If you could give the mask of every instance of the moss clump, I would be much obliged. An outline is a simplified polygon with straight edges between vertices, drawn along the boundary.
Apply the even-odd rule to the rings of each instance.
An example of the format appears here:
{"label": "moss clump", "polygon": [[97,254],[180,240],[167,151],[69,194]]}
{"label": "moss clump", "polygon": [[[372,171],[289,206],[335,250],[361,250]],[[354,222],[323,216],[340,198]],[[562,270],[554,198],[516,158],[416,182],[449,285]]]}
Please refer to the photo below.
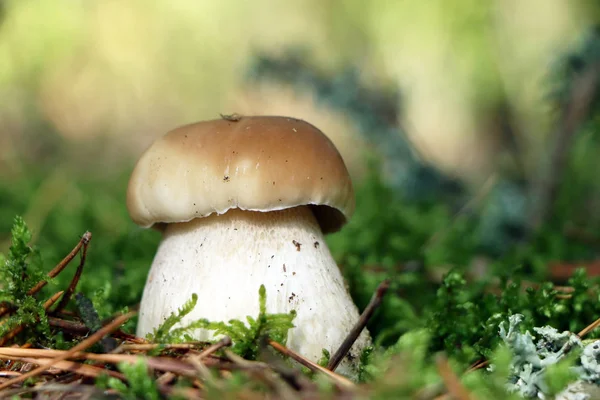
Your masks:
{"label": "moss clump", "polygon": [[20,326],[28,326],[28,331],[22,340],[39,342],[48,345],[53,345],[53,340],[44,307],[44,300],[38,300],[32,294],[32,288],[41,281],[50,281],[43,270],[39,251],[29,245],[32,235],[22,217],[16,216],[11,231],[11,245],[6,256],[0,254],[0,309],[3,315],[8,314],[2,321],[0,325],[0,338],[5,336]]}
{"label": "moss clump", "polygon": [[259,313],[256,319],[250,316],[246,318],[247,324],[239,320],[231,320],[227,322],[212,322],[205,319],[201,319],[190,323],[185,326],[174,328],[175,325],[180,324],[183,318],[192,311],[197,302],[197,295],[193,294],[191,299],[182,306],[176,313],[172,313],[155,331],[147,336],[149,340],[159,343],[179,343],[193,340],[190,335],[194,330],[203,329],[214,331],[214,334],[228,336],[233,342],[232,350],[237,354],[249,360],[255,360],[259,351],[260,341],[265,336],[282,344],[286,343],[288,330],[294,327],[292,322],[296,314],[294,310],[287,314],[266,314],[266,291],[264,285],[260,285],[259,293]]}

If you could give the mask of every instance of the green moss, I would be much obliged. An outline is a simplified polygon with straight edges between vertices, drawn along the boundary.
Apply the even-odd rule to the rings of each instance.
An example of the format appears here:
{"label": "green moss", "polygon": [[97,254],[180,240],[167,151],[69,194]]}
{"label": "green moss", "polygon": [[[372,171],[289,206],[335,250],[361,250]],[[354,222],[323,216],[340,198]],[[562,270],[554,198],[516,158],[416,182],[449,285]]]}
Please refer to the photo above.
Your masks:
{"label": "green moss", "polygon": [[11,231],[11,245],[7,256],[2,256],[3,266],[0,270],[0,278],[3,283],[0,292],[0,301],[5,301],[10,303],[17,304],[28,297],[28,291],[32,289],[39,281],[46,279],[44,270],[43,270],[39,252],[28,244],[33,236],[21,216],[15,217]]}
{"label": "green moss", "polygon": [[103,375],[96,380],[96,384],[102,388],[108,388],[116,390],[124,400],[135,400],[139,399],[158,400],[163,398],[160,394],[154,377],[149,374],[148,368],[144,359],[141,357],[134,363],[127,363],[123,362],[118,364],[118,368],[124,375],[127,379],[128,384],[116,378],[110,377]]}
{"label": "green moss", "polygon": [[18,216],[14,218],[14,222],[11,232],[11,244],[8,254],[0,258],[0,301],[2,305],[12,311],[0,327],[0,337],[4,336],[19,326],[24,326],[28,328],[24,340],[52,344],[52,339],[44,305],[44,300],[39,300],[28,293],[38,282],[48,279],[42,267],[41,259],[38,250],[29,245],[32,234],[22,218]]}
{"label": "green moss", "polygon": [[192,322],[184,326],[175,328],[175,325],[180,324],[183,318],[191,312],[197,303],[197,294],[193,294],[191,299],[178,309],[177,313],[173,313],[157,328],[147,337],[152,341],[160,343],[175,343],[192,340],[191,334],[194,330],[203,329],[214,331],[214,335],[224,335],[230,337],[233,343],[232,351],[245,358],[252,360],[256,359],[260,345],[260,340],[265,336],[282,344],[286,343],[288,330],[294,327],[292,322],[296,314],[294,310],[287,314],[267,314],[266,309],[266,291],[263,284],[259,289],[259,313],[256,319],[250,316],[246,317],[246,323],[239,320],[231,320],[227,322],[213,322],[203,319]]}

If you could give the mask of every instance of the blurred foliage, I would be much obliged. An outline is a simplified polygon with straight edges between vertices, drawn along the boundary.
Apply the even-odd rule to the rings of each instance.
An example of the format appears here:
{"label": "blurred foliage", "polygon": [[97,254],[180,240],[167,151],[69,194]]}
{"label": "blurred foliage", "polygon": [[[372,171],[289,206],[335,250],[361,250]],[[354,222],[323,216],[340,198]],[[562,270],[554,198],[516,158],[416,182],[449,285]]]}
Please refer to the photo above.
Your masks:
{"label": "blurred foliage", "polygon": [[[364,308],[379,283],[387,277],[393,277],[391,289],[402,296],[386,296],[377,316],[372,319],[370,327],[376,335],[385,328],[395,330],[393,337],[414,325],[419,319],[404,298],[420,306],[428,303],[427,293],[433,294],[433,283],[428,282],[427,271],[447,265],[466,266],[475,253],[472,224],[466,219],[453,224],[453,216],[447,207],[438,203],[423,204],[403,201],[373,173],[357,190],[357,210],[350,223],[340,232],[329,237],[328,242],[334,256],[338,260],[351,288],[352,293],[360,308]],[[449,227],[453,232],[444,232],[438,240],[431,236]]]}
{"label": "blurred foliage", "polygon": [[158,400],[162,398],[158,389],[157,384],[154,378],[150,376],[148,367],[144,359],[141,356],[136,363],[129,363],[123,362],[118,365],[119,370],[126,376],[130,386],[127,385],[122,381],[116,378],[105,375],[100,376],[96,382],[99,387],[107,389],[114,389],[120,394],[122,399],[127,400],[145,399],[150,400]]}
{"label": "blurred foliage", "polygon": [[310,51],[296,48],[276,58],[262,53],[256,56],[249,68],[248,77],[250,81],[268,80],[285,85],[292,85],[295,91],[312,93],[317,105],[340,112],[349,117],[367,142],[376,149],[378,154],[383,157],[384,172],[389,183],[400,190],[408,199],[417,201],[431,199],[442,193],[447,197],[452,193],[460,191],[460,184],[455,180],[443,175],[432,166],[419,162],[410,143],[398,126],[400,106],[400,95],[397,88],[391,82],[373,87],[364,84],[358,66],[351,65],[333,74],[321,71],[310,62]]}
{"label": "blurred foliage", "polygon": [[[351,65],[335,73],[323,72],[311,62],[310,52],[302,49],[295,49],[276,57],[259,54],[249,68],[248,77],[251,81],[273,81],[278,84],[289,85],[296,91],[311,93],[317,104],[342,113],[350,118],[365,141],[371,145],[381,162],[381,167],[377,173],[382,173],[386,184],[390,186],[407,202],[428,203],[437,202],[457,210],[473,196],[461,182],[427,162],[415,151],[413,144],[399,125],[401,105],[401,97],[395,85],[389,83],[379,84],[366,84],[360,74],[358,66]],[[519,176],[517,180],[502,176],[486,196],[486,202],[474,205],[480,208],[476,226],[469,227],[478,231],[476,237],[478,249],[495,257],[503,254],[524,237],[527,229],[527,186]]]}
{"label": "blurred foliage", "polygon": [[[414,156],[409,142],[397,127],[399,94],[390,86],[363,85],[355,67],[350,67],[333,76],[320,71],[305,61],[310,57],[300,51],[292,51],[279,58],[259,54],[250,66],[248,80],[266,79],[294,85],[298,90],[311,91],[323,106],[342,112],[352,118],[383,160],[371,166],[371,174],[357,186],[357,212],[348,226],[328,239],[333,252],[343,268],[359,306],[364,306],[378,283],[386,276],[394,276],[394,291],[402,296],[389,296],[371,326],[376,334],[390,335],[391,341],[420,318],[413,307],[419,310],[431,300],[436,285],[429,278],[437,269],[446,270],[451,266],[466,272],[477,255],[503,256],[496,269],[510,271],[522,265],[524,273],[540,278],[544,276],[546,262],[554,260],[588,258],[594,254],[593,247],[563,235],[564,225],[580,207],[573,207],[571,200],[581,201],[594,176],[588,166],[595,154],[590,148],[595,136],[593,126],[588,125],[575,147],[569,172],[572,177],[566,196],[547,227],[529,242],[506,248],[507,231],[518,239],[525,208],[513,181],[502,181],[477,205],[465,213],[457,211],[471,195],[458,183]],[[94,271],[93,276],[85,273],[79,288],[95,302],[102,317],[121,307],[134,304],[139,298],[152,253],[159,240],[159,233],[133,227],[129,221],[123,200],[129,166],[116,170],[74,171],[67,166],[54,168],[72,148],[45,126],[34,127],[48,132],[44,156],[38,165],[22,165],[26,180],[15,177],[0,186],[0,232],[9,232],[14,214],[22,214],[30,218],[38,231],[34,232],[44,260],[59,260],[87,229],[94,233],[87,268]],[[54,172],[57,176],[53,184],[46,186]]]}
{"label": "blurred foliage", "polygon": [[[570,51],[554,60],[549,72],[550,78],[548,93],[554,104],[558,106],[563,105],[568,96],[569,92],[572,88],[572,83],[575,77],[587,68],[600,62],[600,26],[593,26],[582,35]],[[597,101],[595,106],[598,106]]]}
{"label": "blurred foliage", "polygon": [[[599,243],[595,239],[595,232],[600,222],[600,183],[597,179],[593,166],[597,161],[597,156],[600,152],[600,142],[598,132],[600,128],[600,97],[596,91],[592,99],[589,113],[581,122],[575,136],[566,167],[561,180],[563,188],[558,194],[548,223],[555,227],[566,222],[575,227],[581,232],[587,233],[592,243]],[[573,50],[558,59],[550,71],[549,88],[548,97],[553,100],[554,114],[560,115],[562,109],[569,98],[569,92],[573,90],[573,83],[577,78],[591,69],[600,69],[600,26],[596,26],[583,36]],[[593,257],[598,253],[589,253],[587,258]]]}
{"label": "blurred foliage", "polygon": [[[385,351],[373,354],[365,368],[363,379],[369,382],[373,392],[369,394],[370,398],[377,399],[406,398],[434,398],[444,392],[439,365],[446,362],[444,358],[431,357],[430,350],[430,332],[426,329],[415,329],[407,333]],[[511,376],[510,368],[512,357],[510,350],[504,347],[498,347],[491,356],[490,360],[493,366],[492,370],[479,369],[467,374],[462,374],[461,380],[465,387],[478,399],[510,400],[522,398],[515,393],[508,393],[507,388],[507,382]],[[450,359],[448,365],[455,375],[461,374],[461,369]]]}

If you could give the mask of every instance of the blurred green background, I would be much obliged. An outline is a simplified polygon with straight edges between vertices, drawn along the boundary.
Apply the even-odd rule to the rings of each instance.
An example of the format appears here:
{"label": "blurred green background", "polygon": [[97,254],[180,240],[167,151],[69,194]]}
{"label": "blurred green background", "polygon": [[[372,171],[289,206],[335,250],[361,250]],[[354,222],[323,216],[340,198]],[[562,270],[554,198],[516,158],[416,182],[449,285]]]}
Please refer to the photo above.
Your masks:
{"label": "blurred green background", "polygon": [[[551,265],[596,260],[600,238],[600,193],[595,173],[599,148],[597,136],[596,89],[600,42],[595,26],[600,15],[600,3],[581,0],[472,0],[388,1],[308,0],[292,1],[104,0],[100,1],[8,0],[0,1],[0,251],[6,251],[14,215],[24,215],[48,269],[62,258],[88,229],[94,234],[80,290],[94,298],[103,315],[137,303],[160,234],[137,228],[128,218],[124,203],[127,180],[136,159],[151,142],[175,126],[228,114],[279,114],[305,119],[323,130],[338,146],[357,184],[357,213],[346,229],[330,238],[330,246],[346,275],[356,301],[363,308],[379,280],[391,276],[394,281],[391,314],[381,314],[393,324],[392,336],[402,332],[409,311],[400,300],[409,299],[416,307],[427,299],[422,287],[433,288],[450,268],[462,269],[475,277],[519,266],[530,279],[548,278]],[[377,330],[388,323],[374,321],[371,328]]]}

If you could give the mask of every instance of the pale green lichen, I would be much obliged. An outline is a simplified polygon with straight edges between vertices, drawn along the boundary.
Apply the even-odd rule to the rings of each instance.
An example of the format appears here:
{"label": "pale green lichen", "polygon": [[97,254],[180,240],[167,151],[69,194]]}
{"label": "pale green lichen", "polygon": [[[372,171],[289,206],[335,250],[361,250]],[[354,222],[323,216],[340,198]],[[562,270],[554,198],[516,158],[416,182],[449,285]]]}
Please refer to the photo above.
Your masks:
{"label": "pale green lichen", "polygon": [[518,328],[524,319],[523,315],[516,314],[509,317],[508,325],[505,321],[500,324],[499,335],[513,354],[511,365],[511,378],[508,385],[510,391],[519,393],[522,397],[545,399],[552,398],[564,400],[587,400],[600,397],[600,342],[596,341],[584,344],[578,335],[567,331],[560,332],[554,328],[547,326],[534,328],[537,338],[528,331],[521,333]]}
{"label": "pale green lichen", "polygon": [[[506,322],[500,323],[499,335],[512,352],[511,373],[512,377],[508,385],[510,390],[518,393],[527,398],[546,398],[545,395],[558,389],[563,390],[552,385],[552,390],[547,380],[548,368],[553,367],[575,349],[582,349],[581,339],[576,335],[570,332],[560,332],[551,327],[533,328],[537,335],[537,339],[528,331],[521,333],[519,327],[524,317],[520,314],[516,314],[509,317],[508,328]],[[561,371],[566,378],[565,387],[570,381],[569,370],[573,369],[570,365],[566,365],[567,371]]]}
{"label": "pale green lichen", "polygon": [[580,369],[581,371],[580,376],[584,381],[598,385],[600,384],[600,341],[595,341],[595,342],[588,344],[584,349],[581,356],[581,365]]}

